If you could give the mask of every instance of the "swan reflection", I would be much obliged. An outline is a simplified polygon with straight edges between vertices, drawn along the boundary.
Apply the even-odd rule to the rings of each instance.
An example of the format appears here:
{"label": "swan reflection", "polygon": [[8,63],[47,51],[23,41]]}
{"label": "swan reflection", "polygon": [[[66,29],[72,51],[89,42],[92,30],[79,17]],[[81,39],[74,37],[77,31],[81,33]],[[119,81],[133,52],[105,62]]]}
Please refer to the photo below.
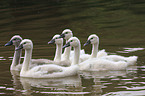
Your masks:
{"label": "swan reflection", "polygon": [[[21,96],[23,94],[30,96],[31,96],[32,92],[33,93],[45,94],[43,93],[51,94],[60,94],[60,92],[63,96],[63,92],[65,96],[66,92],[68,94],[81,94],[81,96],[82,96],[83,92],[82,93],[83,89],[81,79],[79,75],[75,76],[68,77],[62,78],[46,79],[41,79],[27,78],[19,77],[19,72],[15,71],[11,71],[12,76],[14,85],[15,92]],[[56,92],[57,90],[57,93]]]}

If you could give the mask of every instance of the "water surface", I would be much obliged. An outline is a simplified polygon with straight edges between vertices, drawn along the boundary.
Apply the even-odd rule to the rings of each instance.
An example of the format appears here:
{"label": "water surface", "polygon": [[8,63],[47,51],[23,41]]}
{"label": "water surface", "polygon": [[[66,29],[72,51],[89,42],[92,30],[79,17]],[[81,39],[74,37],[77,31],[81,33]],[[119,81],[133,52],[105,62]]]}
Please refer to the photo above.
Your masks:
{"label": "water surface", "polygon": [[[21,96],[25,95],[32,96],[59,96],[102,96],[100,95],[106,96],[113,95],[118,96],[122,95],[122,96],[145,95],[145,68],[144,64],[145,60],[144,50],[145,46],[144,41],[145,31],[145,1],[143,0],[105,0],[45,0],[41,1],[29,0],[2,0],[0,6],[0,59],[0,95],[7,96]],[[46,58],[53,59],[55,50],[55,45],[47,45],[47,42],[56,34],[60,34],[65,28],[70,28],[73,32],[81,41],[82,46],[86,41],[90,34],[97,34],[100,38],[100,44],[99,49],[105,49],[108,53],[112,54],[116,54],[124,56],[128,56],[135,55],[139,57],[137,62],[137,66],[130,67],[125,71],[82,72],[77,76],[73,76],[64,78],[54,79],[40,79],[20,78],[17,72],[10,72],[9,68],[10,66],[14,51],[14,46],[4,47],[3,45],[10,40],[11,36],[18,34],[22,36],[22,38],[28,38],[32,40],[34,44],[33,54],[33,58]],[[85,49],[86,53],[91,53],[91,46],[81,47]]]}

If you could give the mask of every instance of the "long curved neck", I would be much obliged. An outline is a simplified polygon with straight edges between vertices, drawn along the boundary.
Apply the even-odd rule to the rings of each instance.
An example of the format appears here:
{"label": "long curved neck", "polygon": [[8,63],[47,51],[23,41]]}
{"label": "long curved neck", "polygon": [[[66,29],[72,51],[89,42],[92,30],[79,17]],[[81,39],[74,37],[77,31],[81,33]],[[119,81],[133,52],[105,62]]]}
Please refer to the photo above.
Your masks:
{"label": "long curved neck", "polygon": [[21,71],[20,75],[21,74],[24,72],[28,71],[29,69],[29,65],[31,62],[30,63],[32,56],[32,49],[25,49],[25,54],[23,63]]}
{"label": "long curved neck", "polygon": [[[22,51],[22,49],[19,50],[14,52],[14,56],[12,62],[10,69],[10,70],[14,70],[16,65],[20,64],[21,57]],[[16,50],[18,46],[15,46],[15,50]]]}
{"label": "long curved neck", "polygon": [[74,47],[74,59],[72,63],[72,65],[79,64],[80,52],[80,48],[81,50],[80,46],[76,46],[78,47]]}
{"label": "long curved neck", "polygon": [[99,44],[97,43],[93,44],[92,45],[92,49],[91,58],[96,58],[97,57],[98,49]]}
{"label": "long curved neck", "polygon": [[[71,46],[66,48],[65,48],[64,52],[64,56],[65,60],[69,60],[71,50]],[[67,44],[67,39],[66,42]]]}
{"label": "long curved neck", "polygon": [[62,44],[56,44],[56,50],[55,54],[54,61],[58,61],[56,62],[61,61],[62,48]]}

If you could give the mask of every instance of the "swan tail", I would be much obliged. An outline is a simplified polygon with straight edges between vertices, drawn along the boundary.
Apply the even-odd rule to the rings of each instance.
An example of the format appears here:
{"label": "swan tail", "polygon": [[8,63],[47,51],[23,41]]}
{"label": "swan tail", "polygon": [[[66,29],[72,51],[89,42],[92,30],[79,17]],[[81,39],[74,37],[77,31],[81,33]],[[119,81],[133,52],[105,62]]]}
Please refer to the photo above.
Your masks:
{"label": "swan tail", "polygon": [[136,61],[137,63],[138,56],[131,56],[127,58],[128,65],[136,65]]}

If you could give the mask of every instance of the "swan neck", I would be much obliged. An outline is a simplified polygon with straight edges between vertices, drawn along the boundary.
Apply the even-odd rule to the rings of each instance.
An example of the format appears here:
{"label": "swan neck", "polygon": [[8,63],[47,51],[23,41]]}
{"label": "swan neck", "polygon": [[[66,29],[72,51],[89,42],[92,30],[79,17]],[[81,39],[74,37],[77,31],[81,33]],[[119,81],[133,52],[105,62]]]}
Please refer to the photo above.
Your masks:
{"label": "swan neck", "polygon": [[67,47],[66,49],[65,47],[64,54],[64,58],[65,60],[69,60],[70,55],[71,47]]}
{"label": "swan neck", "polygon": [[31,62],[30,63],[32,56],[32,49],[26,49],[25,52],[24,61],[22,66],[21,73],[20,74],[29,70],[29,65]]}
{"label": "swan neck", "polygon": [[100,44],[96,43],[94,44],[92,44],[92,51],[91,58],[96,58],[97,57],[98,49],[98,45]]}
{"label": "swan neck", "polygon": [[[12,62],[10,69],[10,70],[14,70],[16,66],[16,65],[20,64],[21,57],[22,51],[22,49],[19,50],[14,52],[14,56]],[[16,50],[18,46],[15,46],[15,50]]]}
{"label": "swan neck", "polygon": [[[65,60],[69,60],[71,50],[71,46],[69,47],[68,47],[64,49],[64,54],[63,52],[64,56],[63,54]],[[66,42],[67,44],[67,39]]]}
{"label": "swan neck", "polygon": [[79,64],[80,52],[80,48],[81,50],[80,46],[76,46],[78,47],[74,47],[74,59],[72,63],[72,65]]}
{"label": "swan neck", "polygon": [[54,61],[61,61],[62,48],[62,44],[56,44],[56,50],[55,54]]}

